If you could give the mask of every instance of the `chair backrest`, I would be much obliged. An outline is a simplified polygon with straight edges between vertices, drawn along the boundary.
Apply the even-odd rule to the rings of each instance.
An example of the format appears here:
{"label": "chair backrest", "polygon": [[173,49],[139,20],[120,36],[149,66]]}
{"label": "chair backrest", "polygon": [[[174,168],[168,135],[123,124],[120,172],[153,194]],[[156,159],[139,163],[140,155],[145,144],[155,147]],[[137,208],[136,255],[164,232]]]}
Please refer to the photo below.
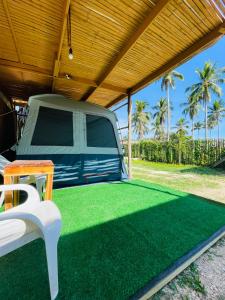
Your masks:
{"label": "chair backrest", "polygon": [[3,171],[5,166],[10,163],[10,161],[6,159],[6,158],[1,155],[0,156],[0,174],[3,175]]}

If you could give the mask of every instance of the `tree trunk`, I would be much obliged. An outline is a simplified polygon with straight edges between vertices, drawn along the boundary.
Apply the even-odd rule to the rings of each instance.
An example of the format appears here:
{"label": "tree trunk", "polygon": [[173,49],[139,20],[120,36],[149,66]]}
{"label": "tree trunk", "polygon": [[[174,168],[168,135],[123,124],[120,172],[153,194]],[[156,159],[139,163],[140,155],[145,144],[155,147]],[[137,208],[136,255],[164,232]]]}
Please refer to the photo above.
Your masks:
{"label": "tree trunk", "polygon": [[194,134],[194,118],[192,118],[192,161],[193,161],[195,149]]}
{"label": "tree trunk", "polygon": [[204,100],[205,104],[205,140],[207,144],[208,138],[208,108],[206,99]]}
{"label": "tree trunk", "polygon": [[166,89],[167,93],[167,107],[168,105],[167,110],[167,141],[169,141],[170,137],[170,102],[169,93],[169,89],[168,85]]}
{"label": "tree trunk", "polygon": [[180,142],[179,140],[178,151],[178,163],[181,164],[181,147]]}
{"label": "tree trunk", "polygon": [[219,121],[217,118],[218,126],[218,144],[219,154],[219,158],[221,158],[221,153],[220,140],[220,132]]}
{"label": "tree trunk", "polygon": [[217,120],[218,128],[218,143],[219,145],[220,134],[219,121],[220,120]]}

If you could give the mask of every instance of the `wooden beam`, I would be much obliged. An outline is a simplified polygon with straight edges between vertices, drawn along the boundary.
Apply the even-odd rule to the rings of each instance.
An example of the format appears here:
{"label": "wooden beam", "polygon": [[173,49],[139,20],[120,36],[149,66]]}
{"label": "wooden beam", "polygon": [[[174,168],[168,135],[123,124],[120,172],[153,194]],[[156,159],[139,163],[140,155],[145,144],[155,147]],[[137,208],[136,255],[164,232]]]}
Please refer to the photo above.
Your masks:
{"label": "wooden beam", "polygon": [[104,71],[100,76],[97,81],[98,85],[98,87],[87,92],[87,94],[83,96],[81,100],[85,101],[94,93],[96,89],[102,85],[102,84],[114,69],[124,57],[130,49],[134,46],[137,41],[145,32],[157,16],[168,3],[171,0],[159,0],[155,6],[156,7],[151,8],[150,11],[143,21],[139,27],[135,29],[135,30],[130,36],[124,43],[124,44],[121,48],[118,55],[114,58],[112,62]]}
{"label": "wooden beam", "polygon": [[45,69],[40,68],[32,65],[21,63],[11,61],[2,59],[0,59],[0,68],[3,68],[14,71],[19,71],[36,74],[38,75],[42,75],[48,77],[52,77],[52,74],[51,74]]}
{"label": "wooden beam", "polygon": [[[190,59],[205,48],[209,46],[225,34],[225,22],[224,22],[198,40],[193,44],[192,45],[181,52],[161,67],[152,73],[151,73],[142,80],[132,87],[131,88],[131,94],[133,94],[144,88],[147,85],[156,80],[162,76],[167,72]],[[124,95],[120,95],[120,96],[116,98],[105,107],[109,108],[114,105],[126,98]]]}
{"label": "wooden beam", "polygon": [[14,43],[18,59],[19,62],[22,63],[22,59],[20,51],[18,45],[18,43],[15,32],[11,18],[9,11],[7,0],[3,0],[3,4],[4,8],[6,14],[10,29]]}
{"label": "wooden beam", "polygon": [[85,78],[76,76],[70,76],[68,73],[69,80],[66,76],[66,74],[61,74],[56,78],[54,79],[59,80],[64,80],[66,82],[75,82],[83,84],[94,87],[98,86],[97,85],[95,81]]}
{"label": "wooden beam", "polygon": [[[0,68],[5,68],[9,70],[15,71],[19,71],[28,73],[32,73],[38,75],[44,76],[49,78],[53,78],[53,75],[48,71],[44,69],[34,66],[26,64],[15,62],[10,61],[2,59],[0,59]],[[98,86],[96,82],[92,80],[86,78],[75,76],[73,76],[68,80],[65,75],[61,75],[57,77],[57,80],[62,80],[75,82],[87,85],[91,87],[96,87]],[[120,93],[121,94],[127,94],[127,90],[124,88],[105,83],[102,86],[102,88]]]}
{"label": "wooden beam", "polygon": [[55,78],[58,77],[60,68],[60,64],[62,49],[67,23],[67,18],[70,6],[70,0],[65,0],[64,5],[63,15],[61,31],[60,36],[58,49],[54,66],[53,74],[52,91],[53,92],[54,92],[55,86]]}
{"label": "wooden beam", "polygon": [[132,177],[132,161],[131,163],[132,157],[132,106],[131,93],[129,90],[128,95],[128,178],[131,179]]}
{"label": "wooden beam", "polygon": [[[56,78],[59,79],[64,80],[68,82],[68,81],[80,83],[87,85],[93,88],[96,87],[98,87],[98,84],[94,81],[86,78],[75,76],[69,76],[70,79],[68,79],[67,80],[66,75],[60,75],[60,76]],[[103,83],[101,87],[102,88],[113,91],[117,92],[121,94],[127,94],[127,89],[121,87],[115,86],[107,83]]]}

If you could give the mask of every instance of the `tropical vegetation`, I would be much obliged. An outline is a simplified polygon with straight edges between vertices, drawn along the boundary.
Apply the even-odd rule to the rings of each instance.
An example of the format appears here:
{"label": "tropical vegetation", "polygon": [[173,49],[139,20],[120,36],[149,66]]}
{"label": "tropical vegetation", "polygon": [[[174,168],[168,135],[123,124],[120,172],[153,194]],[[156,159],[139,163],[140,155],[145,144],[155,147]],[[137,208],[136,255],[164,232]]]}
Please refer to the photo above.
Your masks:
{"label": "tropical vegetation", "polygon": [[[148,104],[144,101],[136,101],[136,108],[133,117],[133,125],[134,131],[140,144],[138,147],[135,142],[134,149],[134,154],[148,160],[169,162],[178,163],[182,162],[184,163],[209,164],[215,161],[225,153],[224,148],[224,141],[220,139],[220,125],[225,115],[225,105],[222,99],[222,84],[225,83],[225,68],[218,68],[211,62],[206,62],[202,69],[195,69],[199,80],[186,89],[186,100],[181,104],[183,116],[175,122],[175,126],[171,128],[172,109],[172,105],[170,97],[170,88],[175,89],[176,79],[184,80],[184,76],[177,71],[173,70],[164,75],[161,81],[161,90],[166,92],[166,97],[162,96],[154,106],[146,111]],[[217,139],[209,141],[208,132],[211,140],[211,134],[214,128],[217,128]],[[199,121],[199,111],[204,110],[204,121]],[[200,131],[204,128],[205,132],[205,140],[200,140]],[[153,138],[149,139],[146,138],[149,132],[153,132]],[[191,131],[191,136],[189,136],[189,127]],[[194,133],[197,132],[197,140]]]}

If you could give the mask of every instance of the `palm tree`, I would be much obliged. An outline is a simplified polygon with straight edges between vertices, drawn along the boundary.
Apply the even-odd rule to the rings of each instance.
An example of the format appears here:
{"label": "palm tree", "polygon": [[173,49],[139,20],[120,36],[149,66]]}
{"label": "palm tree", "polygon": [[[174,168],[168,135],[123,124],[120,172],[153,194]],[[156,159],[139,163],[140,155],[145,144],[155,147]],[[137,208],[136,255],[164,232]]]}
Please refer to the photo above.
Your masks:
{"label": "palm tree", "polygon": [[210,116],[208,116],[208,121],[207,119],[208,124],[209,134],[210,139],[211,139],[211,135],[212,131],[215,127],[217,125],[214,119]]}
{"label": "palm tree", "polygon": [[140,140],[143,139],[144,135],[148,133],[149,131],[149,127],[148,127],[150,119],[150,112],[146,112],[144,111],[148,105],[148,103],[144,101],[138,101],[137,99],[136,104],[136,110],[132,117],[132,121],[134,129],[134,132],[138,135],[138,139]]}
{"label": "palm tree", "polygon": [[192,125],[192,130],[191,128],[192,134],[192,140],[194,140],[194,119],[197,114],[198,114],[199,108],[198,98],[194,96],[189,96],[188,99],[189,100],[181,105],[186,107],[184,108],[183,113],[183,114],[187,115],[188,114],[190,118]]}
{"label": "palm tree", "polygon": [[156,118],[154,121],[153,123],[152,121],[151,128],[151,129],[154,133],[154,138],[157,139],[162,139],[164,134],[162,131],[162,127],[158,121],[160,121]]}
{"label": "palm tree", "polygon": [[211,93],[218,95],[220,97],[222,93],[221,87],[217,84],[223,83],[225,82],[225,78],[223,78],[223,73],[225,73],[225,68],[221,69],[217,69],[215,65],[210,62],[206,62],[203,68],[203,70],[197,69],[196,70],[197,75],[198,73],[199,78],[199,82],[186,89],[187,92],[190,92],[190,96],[193,97],[197,97],[198,101],[202,101],[204,106],[205,112],[205,139],[207,142],[208,136],[208,103],[210,102],[211,98]]}
{"label": "palm tree", "polygon": [[185,139],[186,139],[185,135],[187,134],[188,122],[183,118],[180,118],[177,122],[174,128],[176,129],[176,133],[178,140],[178,160],[179,164],[181,163],[182,155],[182,150],[184,146]]}
{"label": "palm tree", "polygon": [[198,140],[199,138],[199,133],[202,128],[203,128],[203,124],[201,122],[198,122],[194,123],[194,130],[197,130],[198,132]]}
{"label": "palm tree", "polygon": [[220,123],[223,117],[224,119],[225,115],[225,110],[224,103],[221,99],[219,100],[215,100],[211,107],[209,107],[209,120],[214,123],[214,126],[217,125],[218,135],[218,142],[219,144],[220,132]]}
{"label": "palm tree", "polygon": [[155,124],[158,126],[160,126],[161,135],[164,135],[164,127],[166,118],[167,110],[168,112],[167,106],[167,102],[166,98],[163,98],[161,97],[158,102],[153,108],[153,110],[156,112],[153,115],[153,119],[155,120]]}
{"label": "palm tree", "polygon": [[163,91],[164,89],[166,90],[167,100],[167,105],[168,109],[167,114],[167,139],[169,142],[170,134],[170,120],[171,116],[170,107],[170,95],[169,97],[170,88],[176,89],[175,88],[175,78],[180,79],[178,80],[183,80],[184,78],[182,74],[174,70],[172,70],[164,75],[162,79],[161,88]]}
{"label": "palm tree", "polygon": [[183,135],[183,136],[187,134],[187,130],[186,130],[189,126],[188,127],[188,123],[184,118],[180,118],[177,122],[174,128],[176,129],[176,133],[179,135]]}

